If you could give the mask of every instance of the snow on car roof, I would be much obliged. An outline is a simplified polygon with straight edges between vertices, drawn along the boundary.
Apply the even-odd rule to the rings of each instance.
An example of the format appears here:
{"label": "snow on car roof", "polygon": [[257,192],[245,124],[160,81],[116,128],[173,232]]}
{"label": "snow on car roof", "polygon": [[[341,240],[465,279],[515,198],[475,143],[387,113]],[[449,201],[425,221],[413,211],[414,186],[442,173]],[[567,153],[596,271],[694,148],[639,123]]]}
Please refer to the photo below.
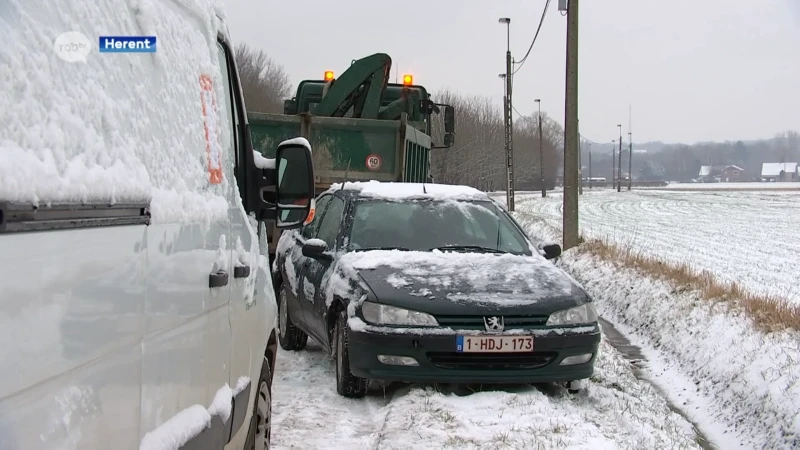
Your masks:
{"label": "snow on car roof", "polygon": [[[374,197],[395,199],[418,198],[443,199],[455,200],[460,199],[470,199],[489,200],[488,194],[469,186],[428,183],[382,182],[372,180],[364,182],[344,182],[344,190],[358,191],[361,197]],[[342,183],[333,183],[329,190],[333,191],[342,189]]]}

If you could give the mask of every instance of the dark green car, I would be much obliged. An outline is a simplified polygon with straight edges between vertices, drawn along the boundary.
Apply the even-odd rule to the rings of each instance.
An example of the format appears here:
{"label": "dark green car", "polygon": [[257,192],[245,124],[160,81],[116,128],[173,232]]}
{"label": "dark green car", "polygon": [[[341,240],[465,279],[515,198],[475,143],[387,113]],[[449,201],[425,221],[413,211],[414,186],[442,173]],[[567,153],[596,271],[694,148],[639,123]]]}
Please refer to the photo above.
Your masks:
{"label": "dark green car", "polygon": [[279,341],[284,350],[301,350],[310,336],[335,356],[338,393],[356,398],[365,395],[368,380],[455,383],[502,383],[569,382],[572,390],[592,374],[601,334],[592,300],[574,280],[550,262],[562,252],[557,245],[538,247],[505,210],[483,193],[468,187],[428,184],[368,182],[336,185],[318,197],[315,220],[299,231],[284,233],[278,245],[273,271],[279,304]]}

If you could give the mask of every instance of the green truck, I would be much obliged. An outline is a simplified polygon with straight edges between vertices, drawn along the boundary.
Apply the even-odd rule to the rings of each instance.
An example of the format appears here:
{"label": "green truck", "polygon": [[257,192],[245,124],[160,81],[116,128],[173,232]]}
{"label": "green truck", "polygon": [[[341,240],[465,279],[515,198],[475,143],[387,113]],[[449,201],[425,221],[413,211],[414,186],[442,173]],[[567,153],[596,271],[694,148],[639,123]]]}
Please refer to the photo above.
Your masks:
{"label": "green truck", "polygon": [[[450,147],[454,144],[455,114],[453,106],[433,102],[424,86],[413,84],[413,75],[403,75],[403,84],[389,83],[392,59],[386,54],[378,53],[352,62],[350,67],[336,79],[331,72],[326,72],[323,80],[304,80],[299,84],[294,98],[284,101],[284,114],[248,112],[253,147],[269,158],[279,142],[299,136],[305,137],[312,144],[316,193],[320,193],[336,182],[369,180],[405,182],[433,182],[430,171],[430,153],[432,149]],[[443,145],[434,145],[432,137],[433,115],[444,112]],[[280,232],[274,228],[270,233],[270,251],[271,257]]]}

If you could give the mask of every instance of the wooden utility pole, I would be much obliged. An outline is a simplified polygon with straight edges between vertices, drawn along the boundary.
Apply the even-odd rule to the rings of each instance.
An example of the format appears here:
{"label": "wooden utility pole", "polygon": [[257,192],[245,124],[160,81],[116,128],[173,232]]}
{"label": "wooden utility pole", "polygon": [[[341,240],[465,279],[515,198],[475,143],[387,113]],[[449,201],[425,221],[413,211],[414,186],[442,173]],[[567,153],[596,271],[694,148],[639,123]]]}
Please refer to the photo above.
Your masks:
{"label": "wooden utility pole", "polygon": [[579,237],[578,182],[579,137],[578,130],[578,26],[579,0],[568,0],[567,9],[567,26],[565,100],[564,170],[563,219],[563,246],[564,250],[577,246]]}

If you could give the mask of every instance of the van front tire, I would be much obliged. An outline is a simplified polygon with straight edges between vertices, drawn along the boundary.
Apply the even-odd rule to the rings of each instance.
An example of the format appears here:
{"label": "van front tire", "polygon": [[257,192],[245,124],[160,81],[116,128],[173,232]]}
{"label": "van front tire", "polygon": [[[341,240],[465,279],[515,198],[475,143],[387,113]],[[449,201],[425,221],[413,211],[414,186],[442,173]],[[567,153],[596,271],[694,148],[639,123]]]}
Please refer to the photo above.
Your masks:
{"label": "van front tire", "polygon": [[256,389],[256,395],[253,407],[252,415],[244,450],[264,450],[270,448],[271,432],[271,393],[272,375],[270,369],[268,360],[264,358],[260,377]]}
{"label": "van front tire", "polygon": [[288,306],[288,295],[286,291],[286,286],[282,283],[279,289],[279,305],[278,309],[279,321],[279,341],[280,345],[284,350],[295,351],[305,349],[309,336],[294,325],[290,316]]}

